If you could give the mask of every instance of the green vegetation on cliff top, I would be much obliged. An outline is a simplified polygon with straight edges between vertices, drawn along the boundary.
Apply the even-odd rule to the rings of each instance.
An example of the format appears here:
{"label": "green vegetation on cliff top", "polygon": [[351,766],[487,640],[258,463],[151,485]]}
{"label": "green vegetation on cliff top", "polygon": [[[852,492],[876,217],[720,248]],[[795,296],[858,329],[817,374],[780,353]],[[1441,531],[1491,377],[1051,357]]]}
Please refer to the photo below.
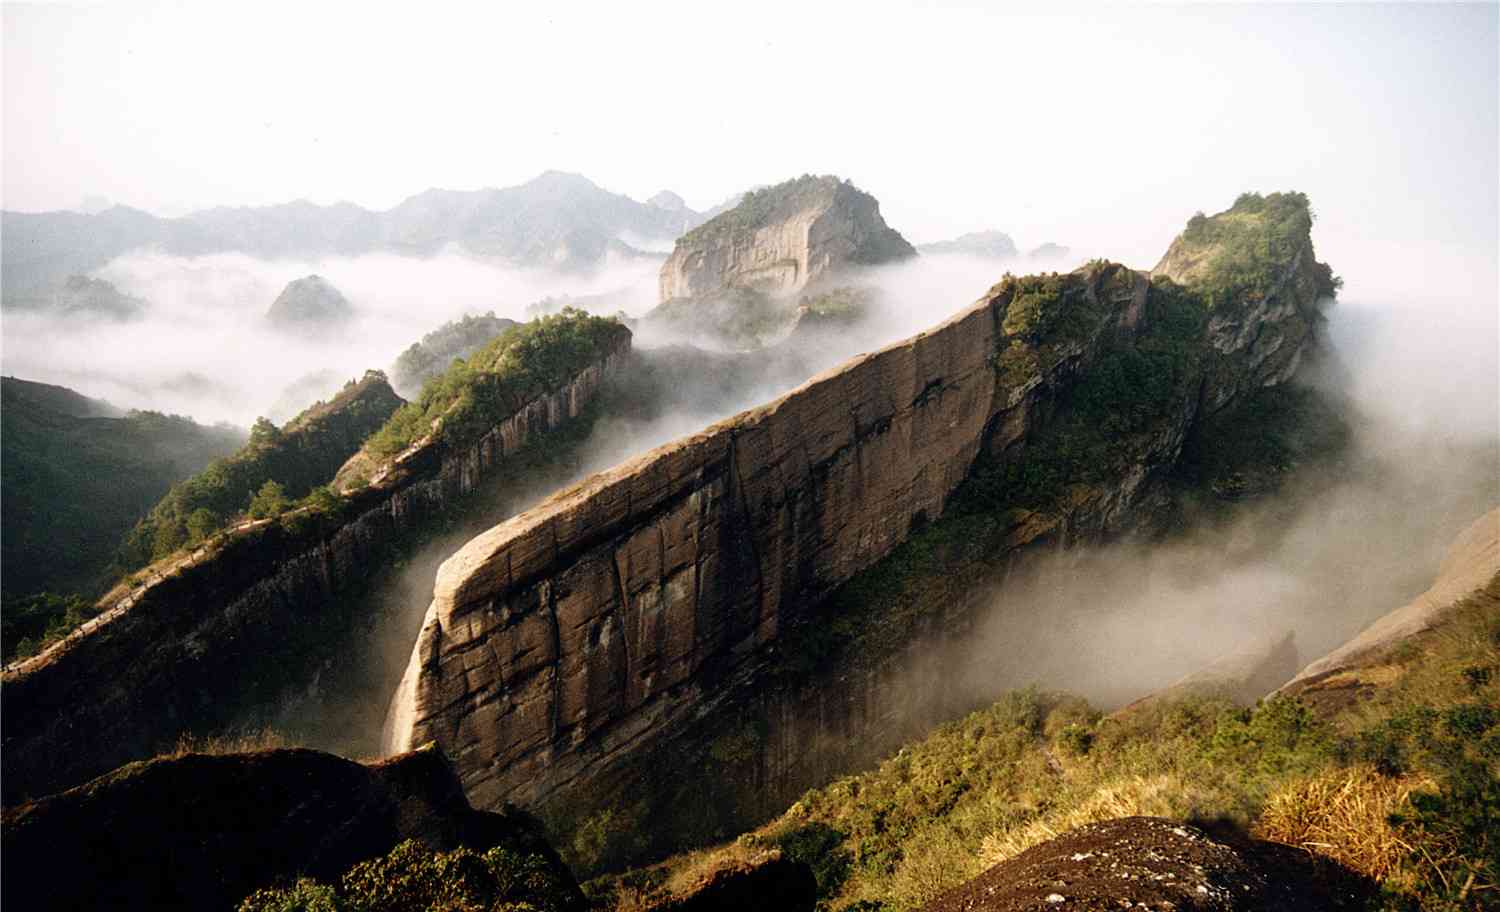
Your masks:
{"label": "green vegetation on cliff top", "polygon": [[447,445],[462,446],[471,443],[538,397],[563,386],[629,336],[629,330],[613,318],[596,317],[572,308],[565,308],[559,313],[510,327],[466,359],[457,359],[442,373],[428,381],[417,399],[399,408],[367,442],[365,452],[379,463],[389,460],[431,432]]}
{"label": "green vegetation on cliff top", "polygon": [[398,391],[419,390],[425,382],[443,372],[455,358],[467,357],[478,348],[508,329],[517,325],[515,321],[496,317],[492,311],[482,315],[466,315],[459,320],[449,322],[424,336],[401,353],[392,366],[391,383]]}
{"label": "green vegetation on cliff top", "polygon": [[840,187],[853,185],[833,175],[805,175],[771,186],[751,190],[744,194],[736,205],[683,235],[678,241],[678,245],[695,245],[721,235],[737,231],[750,230],[817,205],[830,204]]}
{"label": "green vegetation on cliff top", "polygon": [[[1211,310],[1236,302],[1262,299],[1278,285],[1308,239],[1314,216],[1305,193],[1288,192],[1267,194],[1243,193],[1230,209],[1210,217],[1200,212],[1195,214],[1154,271],[1200,291]],[[1332,296],[1341,284],[1324,264],[1315,264],[1320,296]]]}
{"label": "green vegetation on cliff top", "polygon": [[130,570],[202,541],[248,511],[266,514],[327,484],[344,461],[402,405],[381,372],[371,370],[358,382],[351,381],[330,402],[314,404],[280,429],[262,417],[252,428],[249,443],[234,455],[211,463],[203,472],[177,484],[128,535],[121,547],[120,562]]}
{"label": "green vegetation on cliff top", "polygon": [[[755,230],[819,206],[827,207],[842,199],[875,207],[879,203],[849,182],[832,175],[815,176],[806,174],[779,184],[748,191],[735,206],[691,230],[678,239],[677,248],[700,246],[735,233]],[[916,251],[899,233],[881,223],[882,230],[869,233],[861,247],[849,255],[854,263],[873,264],[915,255]]]}

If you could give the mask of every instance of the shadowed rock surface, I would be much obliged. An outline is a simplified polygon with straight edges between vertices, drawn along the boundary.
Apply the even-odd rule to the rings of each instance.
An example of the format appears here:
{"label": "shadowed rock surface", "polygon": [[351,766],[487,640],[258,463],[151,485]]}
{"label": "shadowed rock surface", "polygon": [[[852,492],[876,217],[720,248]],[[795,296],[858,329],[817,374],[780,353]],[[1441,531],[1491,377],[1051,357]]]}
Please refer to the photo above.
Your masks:
{"label": "shadowed rock surface", "polygon": [[1321,912],[1340,909],[1362,909],[1374,887],[1355,874],[1290,847],[1248,841],[1215,839],[1196,827],[1152,817],[1131,817],[1082,826],[1019,854],[923,907],[923,912],[1031,912],[1035,910],[1107,910],[1136,907],[1211,912]]}
{"label": "shadowed rock surface", "polygon": [[717,868],[681,895],[648,906],[649,912],[760,912],[765,909],[783,912],[811,912],[817,900],[817,885],[813,872],[807,865],[784,858],[779,852],[773,852],[749,861],[737,861]]}
{"label": "shadowed rock surface", "polygon": [[500,844],[522,853],[542,855],[583,905],[577,885],[542,836],[538,823],[520,812],[490,813],[472,810],[442,753],[431,746],[369,766],[311,750],[283,749],[224,755],[189,754],[133,763],[80,787],[6,810],[3,817],[4,905],[16,909],[148,908],[169,909],[226,909],[256,888],[302,875],[332,881],[359,861],[383,855],[404,839],[417,839],[436,851],[465,846],[479,851]]}

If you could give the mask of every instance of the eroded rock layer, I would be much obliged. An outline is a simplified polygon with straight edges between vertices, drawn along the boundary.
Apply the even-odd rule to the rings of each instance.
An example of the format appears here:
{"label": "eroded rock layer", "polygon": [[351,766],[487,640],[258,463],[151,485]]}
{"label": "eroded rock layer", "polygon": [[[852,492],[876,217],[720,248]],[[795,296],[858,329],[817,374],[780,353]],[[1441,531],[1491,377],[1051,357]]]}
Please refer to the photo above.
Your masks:
{"label": "eroded rock layer", "polygon": [[[898,643],[869,666],[822,669],[812,683],[785,687],[778,658],[816,633],[820,607],[839,586],[892,552],[912,531],[941,516],[981,452],[1002,460],[1020,452],[1053,417],[1060,397],[1109,349],[1127,345],[1150,328],[1153,296],[1177,293],[1121,266],[1094,264],[1076,273],[1027,285],[1009,281],[934,330],[848,362],[779,399],[610,470],[479,536],[444,564],[407,675],[393,748],[434,738],[450,753],[475,804],[544,804],[587,783],[595,800],[614,789],[625,803],[636,799],[630,776],[676,755],[683,739],[723,739],[729,716],[750,720],[755,792],[789,794],[825,756],[846,755],[850,742],[874,744],[927,711],[944,675],[918,641],[963,633],[971,604],[956,590],[950,608],[913,622],[904,651]],[[1195,336],[1194,381],[1147,432],[1121,439],[1119,468],[1097,484],[1075,487],[1058,517],[1017,511],[1005,547],[1109,532],[1125,525],[1133,505],[1174,460],[1196,415],[1229,404],[1243,391],[1284,381],[1294,371],[1317,320],[1314,258],[1305,234],[1271,288],[1238,306],[1224,308]],[[904,678],[936,682],[909,695],[889,686]]]}
{"label": "eroded rock layer", "polygon": [[337,525],[298,521],[296,515],[252,524],[176,560],[151,566],[138,584],[119,587],[102,600],[103,613],[37,657],[7,668],[3,680],[3,786],[6,803],[73,785],[130,760],[167,748],[184,731],[210,731],[241,718],[247,708],[274,706],[301,664],[316,669],[343,635],[342,598],[363,586],[375,566],[397,558],[404,537],[444,515],[517,451],[580,415],[627,357],[631,336],[621,329],[610,350],[564,386],[529,402],[471,445],[458,448],[430,440],[411,447],[361,489],[346,493]]}

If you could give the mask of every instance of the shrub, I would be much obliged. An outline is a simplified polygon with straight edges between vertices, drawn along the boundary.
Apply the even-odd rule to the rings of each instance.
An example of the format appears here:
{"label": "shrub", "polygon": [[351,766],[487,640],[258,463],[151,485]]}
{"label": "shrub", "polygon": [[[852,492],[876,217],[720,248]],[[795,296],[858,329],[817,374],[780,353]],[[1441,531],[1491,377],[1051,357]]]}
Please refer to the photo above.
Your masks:
{"label": "shrub", "polygon": [[626,329],[613,318],[595,317],[567,306],[561,311],[508,329],[467,358],[454,360],[447,370],[427,381],[417,399],[402,406],[365,444],[365,450],[379,461],[390,459],[431,432],[446,443],[460,446],[475,440],[540,395],[562,386],[599,357]]}
{"label": "shrub", "polygon": [[541,855],[497,845],[482,854],[466,848],[437,853],[410,838],[396,846],[386,856],[357,864],[342,876],[336,888],[303,878],[288,888],[270,888],[258,890],[239,904],[239,912],[288,912],[293,909],[335,912],[488,912],[492,910],[533,910],[537,912],[560,912],[573,907],[572,890],[563,871]]}
{"label": "shrub", "polygon": [[287,509],[288,503],[283,486],[275,481],[266,481],[259,489],[251,499],[248,506],[248,511],[251,517],[259,519],[274,517],[278,516]]}

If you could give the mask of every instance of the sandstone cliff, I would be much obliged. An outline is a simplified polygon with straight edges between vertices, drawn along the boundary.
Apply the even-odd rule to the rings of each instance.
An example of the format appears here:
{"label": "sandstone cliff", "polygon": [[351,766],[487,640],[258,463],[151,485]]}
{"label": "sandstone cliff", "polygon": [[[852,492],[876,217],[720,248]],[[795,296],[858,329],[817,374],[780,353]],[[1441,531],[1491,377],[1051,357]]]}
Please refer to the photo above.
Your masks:
{"label": "sandstone cliff", "polygon": [[1409,603],[1382,616],[1352,639],[1308,665],[1280,687],[1278,693],[1294,696],[1317,690],[1359,689],[1363,684],[1357,671],[1362,666],[1379,664],[1374,660],[1404,641],[1435,627],[1467,597],[1495,597],[1500,578],[1500,507],[1483,514],[1452,543],[1431,586]]}
{"label": "sandstone cliff", "polygon": [[[639,799],[642,788],[617,770],[647,758],[652,766],[747,723],[756,792],[792,793],[819,756],[878,741],[930,709],[885,685],[904,675],[942,679],[921,639],[963,633],[971,606],[962,587],[872,636],[870,663],[829,665],[818,658],[830,596],[943,515],[979,459],[1030,468],[1002,486],[986,517],[990,547],[1001,553],[1035,542],[1104,535],[1126,527],[1137,504],[1172,463],[1195,420],[1251,389],[1284,381],[1294,370],[1319,318],[1315,262],[1306,230],[1256,296],[1225,302],[1200,319],[1202,300],[1171,282],[1098,262],[1072,275],[1005,281],[967,310],[931,330],[822,374],[786,396],[610,470],[479,536],[444,564],[405,681],[393,747],[435,738],[454,756],[470,797],[480,805],[551,802],[583,785],[602,802],[614,787]],[[1134,406],[1134,381],[1160,390],[1126,425],[1112,412],[1099,422],[1114,429],[1081,458],[1074,446],[1045,459],[1046,430],[1068,413],[1070,390],[1095,373],[1090,401]],[[787,684],[798,653],[812,646],[813,685]]]}
{"label": "sandstone cliff", "polygon": [[836,177],[804,177],[748,193],[736,206],[680,237],[660,274],[660,302],[704,296],[728,288],[748,288],[774,295],[794,293],[824,275],[852,266],[872,265],[915,255],[915,249],[881,219],[877,200]]}
{"label": "sandstone cliff", "polygon": [[411,537],[447,515],[512,456],[581,415],[629,353],[630,333],[619,326],[595,361],[550,391],[518,404],[507,417],[460,445],[431,434],[404,450],[365,484],[341,494],[331,514],[299,509],[274,520],[252,522],[212,538],[194,550],[154,564],[101,599],[99,615],[40,656],[6,667],[3,679],[3,788],[6,802],[50,792],[167,747],[184,731],[212,731],[237,719],[247,707],[275,705],[288,678],[299,673],[312,680],[354,618],[350,594],[359,592],[375,567],[400,558]]}

